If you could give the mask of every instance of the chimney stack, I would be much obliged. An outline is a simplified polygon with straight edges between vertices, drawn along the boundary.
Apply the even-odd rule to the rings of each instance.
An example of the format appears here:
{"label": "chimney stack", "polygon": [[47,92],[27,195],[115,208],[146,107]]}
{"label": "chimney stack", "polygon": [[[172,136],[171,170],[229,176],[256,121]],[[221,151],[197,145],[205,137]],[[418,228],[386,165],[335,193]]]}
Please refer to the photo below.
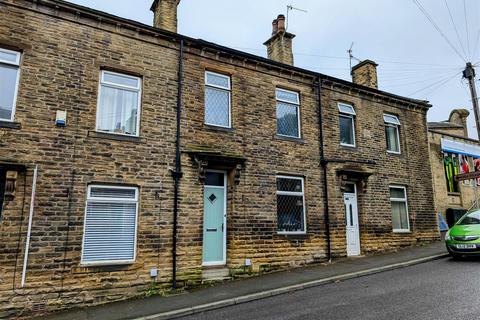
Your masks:
{"label": "chimney stack", "polygon": [[463,109],[455,109],[450,113],[449,120],[447,120],[451,123],[457,124],[463,127],[464,135],[466,137],[468,137],[468,130],[467,119],[470,114],[469,110]]}
{"label": "chimney stack", "polygon": [[154,27],[172,32],[177,33],[177,8],[181,0],[155,0],[152,5],[150,10],[154,12]]}
{"label": "chimney stack", "polygon": [[378,89],[377,68],[378,64],[371,60],[364,60],[352,68],[351,72],[353,83],[357,84],[376,89]]}
{"label": "chimney stack", "polygon": [[267,46],[268,58],[273,60],[279,62],[291,65],[295,64],[294,63],[293,52],[293,39],[296,35],[286,32],[285,17],[284,15],[279,15],[272,23],[272,37],[263,44]]}

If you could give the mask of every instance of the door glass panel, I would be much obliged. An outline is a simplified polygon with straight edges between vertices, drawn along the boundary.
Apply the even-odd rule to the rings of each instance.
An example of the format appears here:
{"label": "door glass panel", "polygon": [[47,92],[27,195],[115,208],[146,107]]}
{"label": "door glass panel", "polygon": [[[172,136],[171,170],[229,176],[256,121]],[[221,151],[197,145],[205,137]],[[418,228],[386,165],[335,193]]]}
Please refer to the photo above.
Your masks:
{"label": "door glass panel", "polygon": [[344,193],[349,193],[354,194],[355,192],[355,185],[352,183],[347,183],[344,188]]}
{"label": "door glass panel", "polygon": [[205,185],[212,186],[224,186],[224,173],[208,172],[207,171],[206,176]]}
{"label": "door glass panel", "polygon": [[353,226],[354,225],[353,220],[353,211],[352,204],[349,205],[350,221],[350,226]]}

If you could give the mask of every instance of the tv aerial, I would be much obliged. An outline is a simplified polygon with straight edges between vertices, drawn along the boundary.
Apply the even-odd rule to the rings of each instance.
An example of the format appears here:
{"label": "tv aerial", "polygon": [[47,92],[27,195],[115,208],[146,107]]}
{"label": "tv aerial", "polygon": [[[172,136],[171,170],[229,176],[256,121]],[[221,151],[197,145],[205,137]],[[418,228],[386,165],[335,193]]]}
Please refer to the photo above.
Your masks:
{"label": "tv aerial", "polygon": [[287,9],[286,22],[286,30],[288,30],[289,22],[289,15],[290,11],[297,11],[305,13],[309,12],[306,10],[295,7],[294,6],[290,4],[291,5],[287,5]]}
{"label": "tv aerial", "polygon": [[352,60],[355,60],[360,63],[361,61],[360,59],[356,58],[353,54],[353,49],[354,43],[353,41],[350,47],[348,51],[347,49],[347,53],[349,54],[350,64],[350,72],[352,69]]}

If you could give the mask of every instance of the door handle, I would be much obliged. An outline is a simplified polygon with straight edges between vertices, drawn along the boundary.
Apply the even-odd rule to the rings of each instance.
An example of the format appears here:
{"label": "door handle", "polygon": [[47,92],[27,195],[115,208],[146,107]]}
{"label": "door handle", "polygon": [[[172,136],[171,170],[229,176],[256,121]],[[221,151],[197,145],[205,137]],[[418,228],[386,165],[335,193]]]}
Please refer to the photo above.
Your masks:
{"label": "door handle", "polygon": [[221,228],[223,234],[224,231],[224,223],[222,223],[222,227]]}
{"label": "door handle", "polygon": [[214,228],[207,228],[206,231],[209,232],[216,232],[217,230],[217,228],[212,229]]}

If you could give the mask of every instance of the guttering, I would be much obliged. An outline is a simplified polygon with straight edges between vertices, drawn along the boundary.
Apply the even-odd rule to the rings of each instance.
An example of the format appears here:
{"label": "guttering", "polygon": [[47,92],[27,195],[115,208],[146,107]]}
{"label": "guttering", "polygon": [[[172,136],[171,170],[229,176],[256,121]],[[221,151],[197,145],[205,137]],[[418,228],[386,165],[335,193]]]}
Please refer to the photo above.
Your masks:
{"label": "guttering", "polygon": [[323,114],[321,91],[322,84],[322,80],[321,76],[318,76],[318,80],[316,84],[317,88],[318,100],[318,109],[319,129],[320,151],[320,164],[322,168],[323,172],[323,184],[324,206],[324,213],[325,233],[327,241],[327,258],[330,263],[331,261],[331,240],[330,225],[329,208],[328,187],[327,166],[328,162],[325,156],[324,145],[323,122]]}
{"label": "guttering", "polygon": [[31,234],[32,225],[34,209],[34,205],[36,189],[37,178],[38,170],[38,165],[35,165],[33,176],[31,199],[29,211],[29,215],[27,235],[25,249],[24,259],[22,271],[21,285],[22,289],[26,284],[26,275],[28,260],[29,251]]}
{"label": "guttering", "polygon": [[178,82],[177,97],[176,142],[175,171],[171,171],[171,174],[174,180],[174,197],[173,220],[172,249],[172,284],[173,290],[177,288],[176,270],[177,266],[177,237],[179,190],[179,181],[183,174],[181,170],[181,124],[183,79],[183,66],[184,44],[183,38],[180,42],[180,46],[178,70]]}

